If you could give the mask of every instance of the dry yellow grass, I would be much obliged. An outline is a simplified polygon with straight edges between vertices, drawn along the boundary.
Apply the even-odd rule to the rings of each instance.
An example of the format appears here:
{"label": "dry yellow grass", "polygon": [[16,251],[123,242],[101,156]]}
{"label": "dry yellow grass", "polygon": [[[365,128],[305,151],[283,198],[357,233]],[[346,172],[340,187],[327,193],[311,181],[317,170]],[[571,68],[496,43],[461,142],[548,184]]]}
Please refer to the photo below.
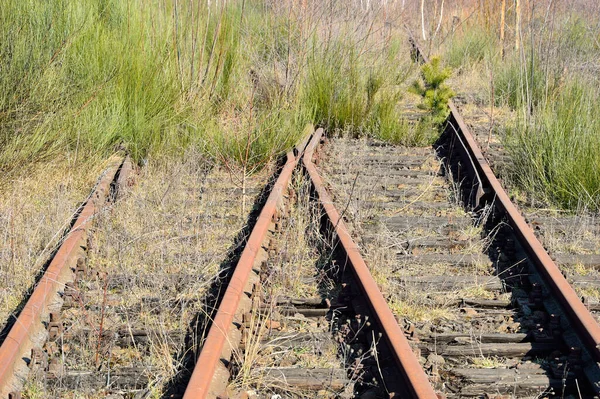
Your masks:
{"label": "dry yellow grass", "polygon": [[92,167],[88,163],[85,169],[73,168],[69,160],[64,159],[31,168],[26,175],[22,174],[10,181],[0,180],[0,324],[0,331],[11,315],[15,315],[25,294],[33,286],[36,277],[40,272],[52,251],[56,247],[79,204],[86,199],[102,169],[103,165]]}
{"label": "dry yellow grass", "polygon": [[[148,378],[147,393],[153,397],[160,397],[169,379],[177,373],[185,354],[183,338],[190,330],[190,323],[205,311],[205,301],[220,273],[232,266],[229,257],[243,238],[242,233],[253,205],[268,178],[270,168],[245,180],[247,195],[243,196],[239,171],[228,171],[216,167],[199,153],[190,150],[180,161],[169,158],[150,159],[137,178],[137,182],[113,208],[100,216],[94,234],[89,256],[91,275],[81,287],[85,296],[83,303],[64,312],[66,331],[72,337],[66,339],[61,356],[65,368],[71,370],[85,370],[98,369],[103,372],[117,373],[121,367],[140,367]],[[120,346],[110,339],[99,338],[99,329],[107,332],[144,330],[149,332],[148,343],[131,346]],[[99,392],[83,388],[69,393],[77,397],[93,397]],[[62,396],[70,389],[50,391],[45,394]]]}
{"label": "dry yellow grass", "polygon": [[[414,195],[404,199],[405,204],[382,209],[379,204],[370,203],[367,194],[386,182],[392,185],[393,177],[383,179],[361,174],[370,167],[360,161],[367,155],[371,155],[367,142],[341,138],[334,141],[321,168],[324,176],[335,196],[336,207],[344,211],[355,239],[359,239],[367,233],[371,238],[362,245],[362,252],[375,280],[386,297],[391,309],[399,319],[407,318],[413,322],[435,322],[445,319],[456,319],[456,303],[461,297],[471,295],[478,297],[489,298],[491,293],[483,288],[483,284],[492,272],[485,256],[468,268],[447,263],[423,265],[411,262],[398,261],[397,254],[401,253],[407,240],[426,240],[442,236],[438,227],[425,228],[416,226],[394,231],[381,222],[373,222],[381,217],[432,216],[447,218],[449,222],[470,219],[458,202],[455,188],[442,177],[434,176],[440,164],[431,149],[423,148],[389,147],[388,151],[400,161],[405,156],[422,155],[424,163],[420,170],[434,175],[429,177],[429,183],[414,185]],[[450,291],[439,291],[439,287],[406,282],[401,277],[416,276],[441,276],[446,275],[482,275],[482,283]],[[449,252],[456,254],[481,254],[491,240],[481,238],[481,228],[472,226],[469,221],[465,227],[452,233],[452,238],[461,241],[462,246]],[[442,201],[449,204],[444,208],[427,210],[413,208],[413,203]],[[335,171],[343,168],[356,171],[357,175],[356,181],[341,178]],[[412,253],[417,254],[437,253],[441,249],[417,248]],[[430,194],[433,188],[443,188],[443,196]],[[413,186],[399,187],[400,190],[411,190]]]}
{"label": "dry yellow grass", "polygon": [[311,318],[304,318],[298,316],[280,319],[275,306],[277,299],[290,298],[300,298],[331,297],[335,284],[326,275],[323,269],[328,263],[322,259],[325,249],[318,227],[319,221],[317,210],[310,199],[307,183],[302,177],[297,175],[292,184],[294,201],[289,208],[289,215],[284,219],[281,230],[274,235],[276,243],[263,274],[260,294],[262,299],[262,304],[271,307],[271,311],[261,316],[255,308],[249,328],[245,330],[246,343],[242,350],[234,353],[234,359],[238,372],[230,384],[229,393],[254,392],[261,398],[277,394],[295,398],[310,397],[316,394],[321,398],[339,397],[337,392],[330,392],[323,390],[318,393],[306,392],[271,378],[265,378],[266,370],[270,367],[294,367],[310,369],[321,368],[344,368],[343,359],[339,359],[337,345],[321,351],[310,342],[289,348],[281,348],[265,344],[272,332],[264,326],[268,319],[281,320],[282,326],[275,332],[279,335],[292,337],[304,333],[327,333],[329,329],[328,321]]}

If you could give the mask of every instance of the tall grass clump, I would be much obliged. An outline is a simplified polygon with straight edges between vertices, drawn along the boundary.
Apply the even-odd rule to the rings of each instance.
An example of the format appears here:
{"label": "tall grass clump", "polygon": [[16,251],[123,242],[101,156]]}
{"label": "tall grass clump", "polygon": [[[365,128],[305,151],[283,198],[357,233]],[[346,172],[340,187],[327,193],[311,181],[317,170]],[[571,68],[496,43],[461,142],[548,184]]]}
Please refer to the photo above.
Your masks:
{"label": "tall grass clump", "polygon": [[207,155],[227,164],[241,166],[244,171],[255,170],[292,145],[298,139],[306,122],[319,123],[325,127],[358,135],[369,133],[399,141],[410,135],[397,107],[410,66],[403,54],[402,37],[393,36],[381,8],[366,11],[357,6],[349,14],[346,6],[312,1],[304,2],[261,0],[241,0],[224,2],[152,0],[92,0],[80,3],[64,0],[49,2],[5,0],[0,10],[0,170],[5,176],[22,173],[34,163],[62,157],[72,165],[101,159],[117,149],[126,149],[137,161],[156,153],[181,154],[187,146],[200,146]]}
{"label": "tall grass clump", "polygon": [[453,69],[458,71],[483,61],[487,57],[494,54],[498,49],[499,42],[495,33],[486,26],[479,24],[473,24],[463,27],[449,38],[449,42],[444,53],[444,59],[446,64]]}
{"label": "tall grass clump", "polygon": [[352,46],[347,46],[342,43],[337,43],[326,51],[313,55],[310,62],[304,90],[304,101],[306,106],[313,109],[313,117],[318,123],[334,129],[358,131],[363,124],[368,112],[367,103],[368,95],[372,98],[380,87],[375,87],[368,91],[367,80],[360,74],[361,69],[358,64],[358,56]]}
{"label": "tall grass clump", "polygon": [[176,106],[181,94],[171,49],[169,32],[153,29],[152,23],[167,23],[168,16],[150,12],[149,7],[139,4],[138,12],[129,12],[127,3],[116,1],[94,1],[82,3],[66,1],[46,2],[6,0],[0,12],[0,70],[0,90],[3,94],[0,103],[0,124],[3,148],[0,154],[0,169],[9,171],[35,161],[47,159],[70,151],[74,156],[87,157],[97,152],[102,155],[113,150],[115,145],[122,144],[138,159],[152,148],[161,148],[171,141],[183,111]]}
{"label": "tall grass clump", "polygon": [[412,145],[418,146],[419,145],[429,144],[428,138],[423,135],[422,131],[409,124],[408,120],[398,115],[397,106],[397,99],[392,95],[388,95],[392,97],[385,98],[373,106],[371,114],[365,125],[365,129],[373,136],[383,141],[395,144]]}
{"label": "tall grass clump", "polygon": [[238,149],[213,145],[217,133],[221,142],[239,142],[237,127],[242,127],[251,133],[245,163],[252,157],[255,163],[262,163],[290,144],[301,132],[302,112],[293,113],[296,103],[284,104],[279,99],[265,104],[256,98],[262,95],[256,87],[266,85],[248,74],[258,48],[276,47],[276,43],[259,41],[261,30],[273,29],[277,17],[260,18],[270,12],[262,1],[210,4],[199,0],[190,2],[98,0],[82,3],[66,1],[46,2],[6,0],[0,10],[0,171],[14,174],[29,164],[59,157],[67,157],[73,162],[104,157],[117,148],[124,148],[138,160],[153,152],[179,153],[188,145],[202,145],[213,157],[238,162]]}
{"label": "tall grass clump", "polygon": [[496,105],[507,105],[513,109],[523,111],[529,115],[535,107],[542,107],[554,100],[561,81],[561,74],[555,69],[542,62],[540,58],[530,50],[525,54],[513,54],[505,60],[497,60],[493,70]]}
{"label": "tall grass clump", "polygon": [[565,209],[597,212],[600,207],[600,137],[597,133],[600,128],[600,122],[597,117],[600,112],[600,92],[597,88],[591,93],[587,79],[574,78],[562,90],[556,100],[543,109],[538,111],[529,123],[522,121],[514,128],[509,130],[507,136],[507,144],[513,160],[513,179],[533,197],[537,197],[550,203]]}
{"label": "tall grass clump", "polygon": [[592,54],[597,43],[594,36],[580,16],[566,14],[567,18],[556,21],[558,30],[545,32],[546,27],[530,30],[528,40],[519,52],[512,52],[504,62],[495,59],[494,82],[497,105],[507,105],[517,111],[518,119],[516,125],[506,129],[505,142],[512,158],[513,181],[533,198],[541,199],[553,206],[574,211],[581,210],[596,212],[600,209],[600,176],[597,170],[600,164],[599,139],[596,133],[600,125],[597,121],[600,96],[593,68],[586,59]]}
{"label": "tall grass clump", "polygon": [[419,145],[428,144],[430,140],[421,134],[403,118],[399,102],[406,90],[405,83],[413,68],[412,64],[402,57],[402,48],[397,41],[391,40],[380,46],[375,46],[375,52],[357,50],[365,46],[352,41],[352,36],[341,34],[339,39],[334,41],[324,48],[314,46],[309,56],[306,76],[301,89],[301,101],[315,122],[329,130],[347,133],[354,137],[369,135],[387,141],[399,144]]}

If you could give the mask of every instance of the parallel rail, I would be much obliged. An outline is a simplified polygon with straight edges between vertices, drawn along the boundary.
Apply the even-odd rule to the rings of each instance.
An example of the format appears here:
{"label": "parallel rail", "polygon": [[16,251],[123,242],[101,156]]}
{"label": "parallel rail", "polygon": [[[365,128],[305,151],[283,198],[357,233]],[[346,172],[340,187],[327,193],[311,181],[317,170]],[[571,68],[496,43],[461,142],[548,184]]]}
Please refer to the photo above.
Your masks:
{"label": "parallel rail", "polygon": [[[223,392],[229,373],[223,363],[229,361],[233,350],[241,338],[236,325],[242,307],[247,312],[252,305],[250,297],[257,279],[257,265],[264,260],[263,244],[268,233],[278,220],[284,197],[294,171],[301,161],[326,216],[325,223],[336,239],[337,248],[344,256],[344,267],[352,272],[392,355],[407,392],[394,392],[395,397],[436,398],[436,393],[370,272],[324,184],[313,160],[323,135],[323,129],[305,137],[295,150],[286,153],[286,160],[250,235],[228,285],[206,338],[184,395],[184,399],[215,397]],[[64,284],[72,279],[72,269],[84,255],[87,236],[95,215],[108,201],[112,184],[125,185],[131,166],[128,160],[119,159],[113,161],[82,208],[71,229],[0,347],[0,398],[12,397],[19,386],[18,376],[22,374],[32,349],[40,345],[51,305]],[[450,101],[450,114],[445,132],[455,138],[460,155],[473,183],[471,202],[477,207],[492,206],[507,219],[522,247],[539,272],[552,295],[560,304],[593,361],[600,362],[600,327],[539,241],[498,180],[454,104]],[[415,41],[411,40],[416,56],[426,62],[427,58]]]}
{"label": "parallel rail", "polygon": [[243,294],[252,292],[253,279],[257,277],[252,267],[261,261],[261,257],[256,258],[269,228],[273,225],[278,205],[282,200],[283,193],[300,158],[327,218],[328,229],[335,233],[337,246],[345,255],[345,268],[351,270],[364,295],[364,300],[369,306],[397,364],[398,373],[403,376],[405,381],[402,385],[411,392],[394,392],[394,397],[403,397],[407,395],[417,398],[437,398],[435,392],[411,348],[407,340],[368,269],[358,249],[325,188],[312,159],[316,148],[322,139],[323,129],[319,129],[314,133],[307,146],[308,137],[297,147],[296,156],[291,152],[287,154],[287,161],[251,234],[233,275],[208,334],[185,392],[184,399],[201,398],[213,398],[224,392],[228,375],[223,365],[223,361],[228,362],[233,347],[237,345],[241,337],[233,323],[240,313],[239,307],[248,307],[249,296]]}
{"label": "parallel rail", "polygon": [[[589,352],[596,361],[600,361],[600,326],[578,296],[576,292],[563,275],[558,267],[548,254],[510,198],[495,175],[473,136],[451,99],[449,105],[451,112],[447,129],[451,129],[462,144],[461,148],[475,169],[476,174],[474,178],[478,181],[478,192],[482,193],[478,201],[492,203],[508,217],[510,223],[524,248],[553,293],[557,298],[587,344]],[[428,58],[413,38],[411,43],[423,61],[427,62]]]}
{"label": "parallel rail", "polygon": [[398,369],[405,380],[407,387],[411,390],[410,395],[415,398],[436,398],[435,392],[418,360],[408,342],[402,329],[398,324],[386,301],[373,278],[364,260],[360,253],[359,248],[353,240],[331,197],[327,191],[312,159],[315,150],[323,134],[323,129],[318,129],[308,146],[303,159],[303,164],[309,175],[313,186],[318,195],[320,203],[327,215],[329,227],[335,231],[341,248],[346,256],[346,266],[352,270],[368,304],[373,312],[396,361]]}
{"label": "parallel rail", "polygon": [[[553,298],[557,300],[593,361],[600,362],[600,326],[545,249],[523,216],[512,202],[493,171],[470,130],[463,119],[454,103],[449,101],[450,114],[446,128],[446,133],[455,136],[459,143],[458,148],[465,164],[470,172],[474,184],[477,188],[474,192],[474,204],[479,207],[485,204],[490,204],[506,217],[521,245],[543,279]],[[423,62],[428,62],[428,58],[415,39],[411,37],[410,41],[413,52],[413,57]],[[600,391],[599,381],[590,381],[596,391]]]}
{"label": "parallel rail", "polygon": [[[73,272],[79,263],[84,262],[85,252],[89,231],[94,221],[94,217],[110,199],[111,191],[111,185],[116,184],[118,178],[122,185],[127,182],[132,169],[129,158],[116,157],[111,160],[108,168],[103,172],[96,186],[80,210],[73,224],[29,298],[0,347],[0,397],[7,398],[19,397],[20,384],[19,377],[27,374],[27,361],[32,362],[32,350],[43,346],[46,336],[44,323],[49,318],[49,309],[57,299],[58,294],[64,287],[65,283],[73,280]],[[49,331],[53,326],[51,320],[48,324]]]}
{"label": "parallel rail", "polygon": [[236,333],[237,327],[234,323],[234,319],[239,310],[240,306],[246,307],[251,305],[249,297],[244,293],[252,291],[256,276],[252,268],[263,260],[258,256],[262,249],[263,242],[277,215],[277,210],[282,204],[284,192],[287,188],[294,170],[300,158],[300,152],[297,156],[291,151],[286,154],[287,160],[278,177],[251,233],[231,278],[209,331],[184,394],[184,399],[212,397],[218,396],[225,387],[223,384],[228,378],[215,378],[215,371],[228,376],[228,372],[220,362],[222,358],[228,361],[233,347],[240,341],[234,337],[242,337]]}

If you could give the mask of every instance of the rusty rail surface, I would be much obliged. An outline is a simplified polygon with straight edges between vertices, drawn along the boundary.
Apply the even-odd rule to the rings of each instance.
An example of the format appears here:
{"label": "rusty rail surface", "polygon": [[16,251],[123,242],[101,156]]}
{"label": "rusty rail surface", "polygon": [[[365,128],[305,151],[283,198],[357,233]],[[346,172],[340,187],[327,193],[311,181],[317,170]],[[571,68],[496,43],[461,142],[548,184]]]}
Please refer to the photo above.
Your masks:
{"label": "rusty rail surface", "polygon": [[13,397],[13,390],[19,390],[18,374],[26,374],[27,366],[26,360],[31,360],[31,351],[34,347],[43,345],[45,327],[43,323],[48,316],[50,306],[56,302],[58,293],[65,283],[72,280],[72,268],[82,256],[83,249],[87,246],[86,239],[95,214],[101,209],[109,197],[111,187],[120,169],[131,171],[131,163],[129,158],[114,157],[110,162],[109,167],[104,171],[92,193],[82,207],[72,227],[64,239],[15,322],[0,347],[0,398]]}
{"label": "rusty rail surface", "polygon": [[[575,328],[595,361],[600,361],[600,327],[590,312],[580,299],[576,292],[563,275],[514,204],[495,175],[473,136],[454,103],[450,99],[449,104],[451,113],[448,121],[449,127],[459,140],[476,172],[476,178],[482,187],[478,187],[478,192],[483,193],[477,201],[485,200],[489,203],[492,203],[507,216],[509,222],[522,246],[535,266],[553,295],[562,306],[571,323]],[[413,37],[410,41],[418,58],[427,63],[427,57]]]}
{"label": "rusty rail surface", "polygon": [[358,282],[366,300],[384,333],[385,338],[391,349],[400,371],[404,377],[408,387],[412,390],[411,397],[418,398],[437,398],[436,394],[417,358],[410,346],[402,329],[398,324],[386,301],[373,278],[368,268],[339,213],[333,204],[333,200],[327,191],[312,159],[315,150],[321,139],[324,129],[318,129],[308,146],[303,157],[303,164],[309,175],[320,202],[328,217],[329,224],[333,228],[346,255],[347,261]]}
{"label": "rusty rail surface", "polygon": [[309,138],[305,138],[295,149],[296,155],[291,151],[287,153],[287,160],[280,173],[258,218],[245,246],[208,333],[188,384],[183,399],[214,397],[220,394],[219,382],[215,382],[216,387],[211,384],[223,376],[214,375],[222,358],[229,358],[223,354],[231,351],[225,344],[231,342],[230,336],[236,327],[233,323],[236,312],[245,293],[245,288],[248,283],[260,249],[275,216],[278,206],[283,202],[283,195],[291,179],[292,174],[297,165],[303,149],[303,145]]}

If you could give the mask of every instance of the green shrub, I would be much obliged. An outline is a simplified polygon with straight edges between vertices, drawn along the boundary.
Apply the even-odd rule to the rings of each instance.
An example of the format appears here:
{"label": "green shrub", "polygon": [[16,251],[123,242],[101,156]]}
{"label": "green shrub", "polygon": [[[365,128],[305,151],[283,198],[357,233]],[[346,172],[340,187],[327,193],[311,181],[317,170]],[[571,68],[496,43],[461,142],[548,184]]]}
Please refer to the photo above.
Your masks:
{"label": "green shrub", "polygon": [[253,169],[290,147],[299,136],[305,123],[312,121],[330,129],[345,130],[357,136],[366,133],[400,140],[406,131],[397,104],[410,63],[403,62],[401,38],[383,40],[373,32],[357,34],[355,22],[338,21],[332,36],[321,36],[322,20],[307,21],[289,11],[283,4],[261,0],[222,2],[148,2],[141,0],[92,0],[88,2],[19,0],[5,0],[0,8],[0,171],[4,176],[24,172],[29,164],[59,157],[69,158],[73,163],[103,159],[117,148],[126,148],[138,161],[155,152],[178,154],[188,145],[199,145],[223,162],[245,164]]}
{"label": "green shrub", "polygon": [[448,102],[455,94],[444,82],[451,76],[451,68],[441,68],[441,61],[439,57],[432,57],[429,63],[425,64],[421,67],[421,79],[415,80],[409,90],[422,97],[422,101],[417,107],[428,112],[427,119],[432,125],[437,126],[441,125],[446,119],[449,113]]}

